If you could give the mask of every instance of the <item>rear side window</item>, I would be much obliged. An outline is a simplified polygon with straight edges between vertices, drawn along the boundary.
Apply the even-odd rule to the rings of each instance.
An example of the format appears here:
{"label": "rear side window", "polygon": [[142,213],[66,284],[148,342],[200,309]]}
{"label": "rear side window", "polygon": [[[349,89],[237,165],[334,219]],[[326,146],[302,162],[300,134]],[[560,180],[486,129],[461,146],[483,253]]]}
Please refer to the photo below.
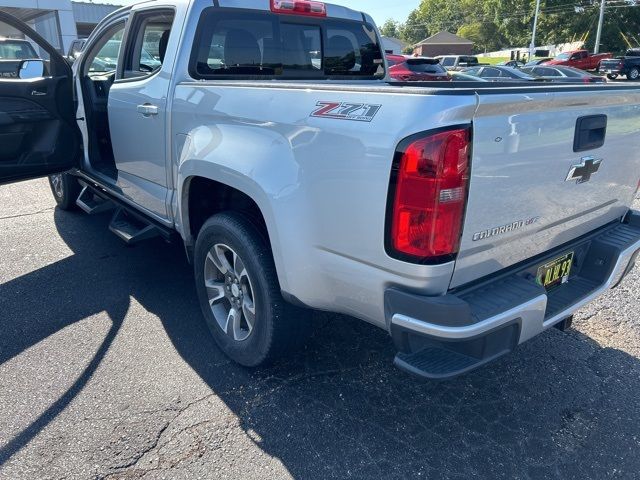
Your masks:
{"label": "rear side window", "polygon": [[497,78],[502,76],[502,72],[500,70],[493,68],[484,68],[481,73],[481,77],[484,78]]}
{"label": "rear side window", "polygon": [[37,59],[38,57],[33,47],[29,42],[22,40],[0,40],[0,59],[5,60]]}
{"label": "rear side window", "polygon": [[158,10],[145,12],[138,14],[134,17],[131,29],[128,35],[127,52],[124,63],[124,78],[136,78],[150,75],[158,71],[164,62],[171,31],[174,15],[173,11]]}
{"label": "rear side window", "polygon": [[528,72],[526,73],[531,73],[540,76],[548,77],[561,76],[557,70],[551,68],[545,67],[540,67],[542,68],[537,68],[532,71],[534,72]]}
{"label": "rear side window", "polygon": [[447,74],[446,70],[438,63],[414,61],[408,59],[407,64],[410,71],[418,73],[439,74]]}
{"label": "rear side window", "polygon": [[206,79],[226,77],[243,78],[263,77],[282,78],[324,78],[347,77],[384,78],[382,50],[378,44],[373,27],[361,22],[300,18],[263,12],[240,12],[211,7],[203,12],[196,35],[190,68],[193,77]]}
{"label": "rear side window", "polygon": [[104,73],[116,70],[119,56],[120,56],[120,49],[124,33],[125,23],[120,23],[107,34],[103,38],[99,40],[98,45],[102,45],[97,52],[95,50],[89,54],[90,61],[89,66],[89,73]]}
{"label": "rear side window", "polygon": [[446,67],[453,66],[455,65],[455,58],[453,57],[445,57],[441,60],[441,64]]}

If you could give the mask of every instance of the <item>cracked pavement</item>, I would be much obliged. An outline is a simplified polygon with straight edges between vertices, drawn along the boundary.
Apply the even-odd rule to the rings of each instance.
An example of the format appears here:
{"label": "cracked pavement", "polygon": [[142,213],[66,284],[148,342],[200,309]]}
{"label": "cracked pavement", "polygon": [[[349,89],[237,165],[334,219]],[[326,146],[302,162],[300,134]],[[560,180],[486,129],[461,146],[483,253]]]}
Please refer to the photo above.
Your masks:
{"label": "cracked pavement", "polygon": [[423,382],[408,376],[392,367],[394,351],[386,332],[344,316],[314,313],[316,331],[304,350],[267,369],[246,370],[228,361],[216,348],[200,318],[191,272],[180,246],[155,241],[129,248],[107,230],[108,217],[58,211],[44,179],[0,188],[0,478],[15,479],[317,479],[427,478],[450,479],[576,479],[637,478],[640,471],[640,279],[636,271],[618,288],[579,312],[572,330],[565,333],[552,329],[487,367],[448,382]]}

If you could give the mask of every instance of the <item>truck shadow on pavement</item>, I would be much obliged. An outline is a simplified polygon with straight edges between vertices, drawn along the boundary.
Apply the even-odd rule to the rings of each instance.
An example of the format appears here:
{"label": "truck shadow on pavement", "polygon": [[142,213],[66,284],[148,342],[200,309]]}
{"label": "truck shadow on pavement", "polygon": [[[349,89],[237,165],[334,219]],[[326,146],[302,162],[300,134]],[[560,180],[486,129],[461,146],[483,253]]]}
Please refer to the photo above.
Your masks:
{"label": "truck shadow on pavement", "polygon": [[[72,386],[34,421],[0,448],[0,466],[23,448],[76,398],[93,376],[125,321],[137,321],[127,316],[132,298],[158,317],[176,350],[214,393],[200,401],[205,403],[220,399],[236,418],[244,434],[265,454],[279,460],[294,478],[537,478],[576,478],[633,477],[640,469],[638,451],[640,435],[640,360],[616,349],[603,348],[574,329],[566,335],[553,329],[486,368],[447,382],[424,382],[408,376],[392,367],[394,349],[385,331],[343,316],[313,313],[317,329],[305,349],[267,369],[246,370],[228,361],[216,347],[201,319],[190,268],[180,246],[154,241],[129,249],[108,232],[105,217],[88,217],[55,210],[56,228],[74,255],[0,285],[0,365],[67,326],[105,310],[113,323],[93,358]],[[139,455],[156,455],[155,469],[188,469],[195,463],[235,454],[232,448],[223,452],[210,446],[225,441],[216,437],[214,409],[203,415],[174,421],[193,422],[189,435],[165,427],[153,449],[147,449]],[[98,476],[136,477],[145,473],[143,461],[116,468],[105,461]]]}

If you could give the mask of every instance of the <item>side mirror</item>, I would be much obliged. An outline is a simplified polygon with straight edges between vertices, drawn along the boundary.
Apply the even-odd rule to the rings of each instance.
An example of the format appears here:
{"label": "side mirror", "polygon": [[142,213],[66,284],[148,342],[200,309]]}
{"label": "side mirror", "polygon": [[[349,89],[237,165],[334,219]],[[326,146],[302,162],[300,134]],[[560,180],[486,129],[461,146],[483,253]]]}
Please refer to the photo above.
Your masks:
{"label": "side mirror", "polygon": [[21,79],[30,79],[39,78],[44,76],[44,61],[40,59],[21,60],[18,76]]}

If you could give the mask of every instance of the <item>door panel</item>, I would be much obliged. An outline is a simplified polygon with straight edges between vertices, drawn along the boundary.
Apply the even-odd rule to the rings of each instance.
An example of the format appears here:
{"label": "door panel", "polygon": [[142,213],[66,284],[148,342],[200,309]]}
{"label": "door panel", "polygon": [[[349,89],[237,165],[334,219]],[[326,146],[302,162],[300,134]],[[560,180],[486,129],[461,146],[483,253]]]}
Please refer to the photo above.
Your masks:
{"label": "door panel", "polygon": [[169,219],[168,201],[169,197],[166,140],[166,111],[171,68],[177,35],[171,35],[174,11],[155,8],[135,13],[128,28],[123,56],[123,78],[116,80],[110,91],[108,104],[109,122],[116,167],[118,171],[118,184],[126,197],[162,219]]}
{"label": "door panel", "polygon": [[[72,74],[69,65],[45,40],[23,23],[8,14],[0,12],[0,28],[9,26],[21,32],[29,43],[37,45],[40,49],[39,57],[45,61],[45,71],[42,77],[31,79],[19,79],[19,68],[21,61],[25,59],[18,55],[13,59],[8,59],[3,66],[14,64],[15,71],[4,72],[0,79],[0,184],[25,179],[38,177],[70,169],[77,164],[80,143],[78,130],[75,119],[72,90]],[[31,48],[29,57],[33,57],[35,50]]]}

